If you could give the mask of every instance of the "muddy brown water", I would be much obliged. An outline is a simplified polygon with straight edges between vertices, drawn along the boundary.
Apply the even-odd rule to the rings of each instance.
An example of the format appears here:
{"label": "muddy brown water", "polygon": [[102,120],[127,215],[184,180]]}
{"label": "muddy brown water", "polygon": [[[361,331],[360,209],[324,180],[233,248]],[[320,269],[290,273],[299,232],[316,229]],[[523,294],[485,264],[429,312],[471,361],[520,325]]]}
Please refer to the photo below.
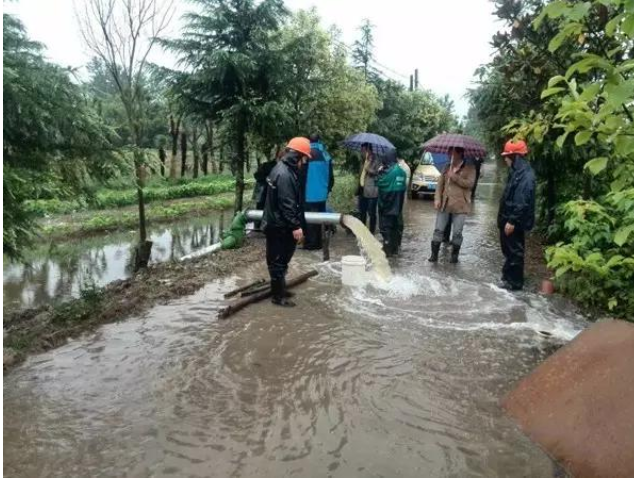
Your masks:
{"label": "muddy brown water", "polygon": [[467,223],[461,264],[450,266],[446,252],[436,266],[426,262],[435,213],[429,200],[408,202],[403,255],[392,264],[395,278],[388,284],[352,289],[340,286],[340,265],[336,259],[359,250],[351,237],[339,230],[333,241],[333,262],[321,265],[319,253],[297,252],[293,271],[315,266],[321,274],[299,289],[296,309],[279,309],[267,302],[248,308],[225,322],[215,319],[223,293],[264,273],[263,264],[250,264],[231,277],[208,285],[194,295],[153,309],[142,317],[102,327],[98,332],[31,359],[4,377],[4,472],[11,477],[144,477],[148,476],[221,477],[352,477],[549,477],[559,473],[557,466],[506,417],[498,404],[502,396],[560,345],[570,340],[586,325],[568,304],[527,292],[512,295],[495,287],[501,265],[495,226],[496,199],[500,194],[493,167],[489,167],[478,195],[475,213]]}

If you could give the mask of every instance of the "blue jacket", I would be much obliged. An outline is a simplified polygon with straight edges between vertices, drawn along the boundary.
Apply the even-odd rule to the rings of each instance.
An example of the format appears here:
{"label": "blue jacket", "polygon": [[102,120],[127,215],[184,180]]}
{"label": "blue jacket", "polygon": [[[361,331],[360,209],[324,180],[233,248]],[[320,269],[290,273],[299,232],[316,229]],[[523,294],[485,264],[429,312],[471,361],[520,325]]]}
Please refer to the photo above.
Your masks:
{"label": "blue jacket", "polygon": [[507,222],[525,231],[529,231],[533,228],[535,220],[535,194],[536,182],[533,170],[526,160],[522,156],[517,155],[514,160],[508,178],[507,183],[500,202],[500,206],[498,214],[498,226],[501,230]]}
{"label": "blue jacket", "polygon": [[321,142],[311,143],[311,157],[306,165],[305,180],[305,202],[309,203],[316,202],[325,202],[334,184],[333,166],[331,157],[324,146]]}

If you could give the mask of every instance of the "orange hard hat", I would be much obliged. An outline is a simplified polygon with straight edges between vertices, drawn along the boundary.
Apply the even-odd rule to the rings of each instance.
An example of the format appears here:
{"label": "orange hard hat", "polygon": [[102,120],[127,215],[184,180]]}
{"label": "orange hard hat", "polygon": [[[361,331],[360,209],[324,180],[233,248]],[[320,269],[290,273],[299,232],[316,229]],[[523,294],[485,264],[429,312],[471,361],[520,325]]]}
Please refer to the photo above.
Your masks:
{"label": "orange hard hat", "polygon": [[522,155],[528,155],[528,148],[526,142],[522,140],[514,141],[515,140],[510,140],[505,143],[504,150],[502,153],[502,156],[515,155],[517,154]]}
{"label": "orange hard hat", "polygon": [[310,139],[303,137],[295,137],[289,141],[286,147],[293,150],[298,152],[310,158],[311,156],[311,148]]}

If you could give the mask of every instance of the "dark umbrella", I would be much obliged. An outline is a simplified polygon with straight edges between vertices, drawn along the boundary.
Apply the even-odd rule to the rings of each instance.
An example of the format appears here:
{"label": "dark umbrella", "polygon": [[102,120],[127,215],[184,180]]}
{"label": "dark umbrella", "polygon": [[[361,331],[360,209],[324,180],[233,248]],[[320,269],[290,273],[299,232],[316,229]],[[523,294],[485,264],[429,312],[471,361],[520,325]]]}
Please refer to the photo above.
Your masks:
{"label": "dark umbrella", "polygon": [[361,150],[361,146],[366,143],[371,144],[374,152],[380,155],[384,154],[391,150],[396,150],[395,146],[388,140],[382,136],[371,133],[359,133],[350,136],[344,140],[341,144],[345,147],[349,149],[358,151]]}
{"label": "dark umbrella", "polygon": [[464,151],[464,159],[471,159],[484,158],[486,155],[486,148],[477,140],[469,136],[457,134],[442,134],[433,138],[422,145],[423,150],[428,151],[431,153],[437,153],[448,154],[451,147],[452,148],[462,148]]}

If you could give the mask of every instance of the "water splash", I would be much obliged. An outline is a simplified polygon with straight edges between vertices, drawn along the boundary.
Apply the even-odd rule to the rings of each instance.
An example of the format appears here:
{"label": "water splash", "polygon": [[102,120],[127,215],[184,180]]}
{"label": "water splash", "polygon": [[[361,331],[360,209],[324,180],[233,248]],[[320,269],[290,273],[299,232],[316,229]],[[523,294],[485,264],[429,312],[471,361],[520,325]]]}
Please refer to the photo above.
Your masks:
{"label": "water splash", "polygon": [[392,272],[382,247],[382,244],[377,240],[360,220],[353,216],[349,215],[344,215],[342,219],[343,225],[350,229],[356,237],[359,243],[362,252],[366,254],[372,264],[374,271],[380,280],[384,282],[389,282],[392,278]]}

